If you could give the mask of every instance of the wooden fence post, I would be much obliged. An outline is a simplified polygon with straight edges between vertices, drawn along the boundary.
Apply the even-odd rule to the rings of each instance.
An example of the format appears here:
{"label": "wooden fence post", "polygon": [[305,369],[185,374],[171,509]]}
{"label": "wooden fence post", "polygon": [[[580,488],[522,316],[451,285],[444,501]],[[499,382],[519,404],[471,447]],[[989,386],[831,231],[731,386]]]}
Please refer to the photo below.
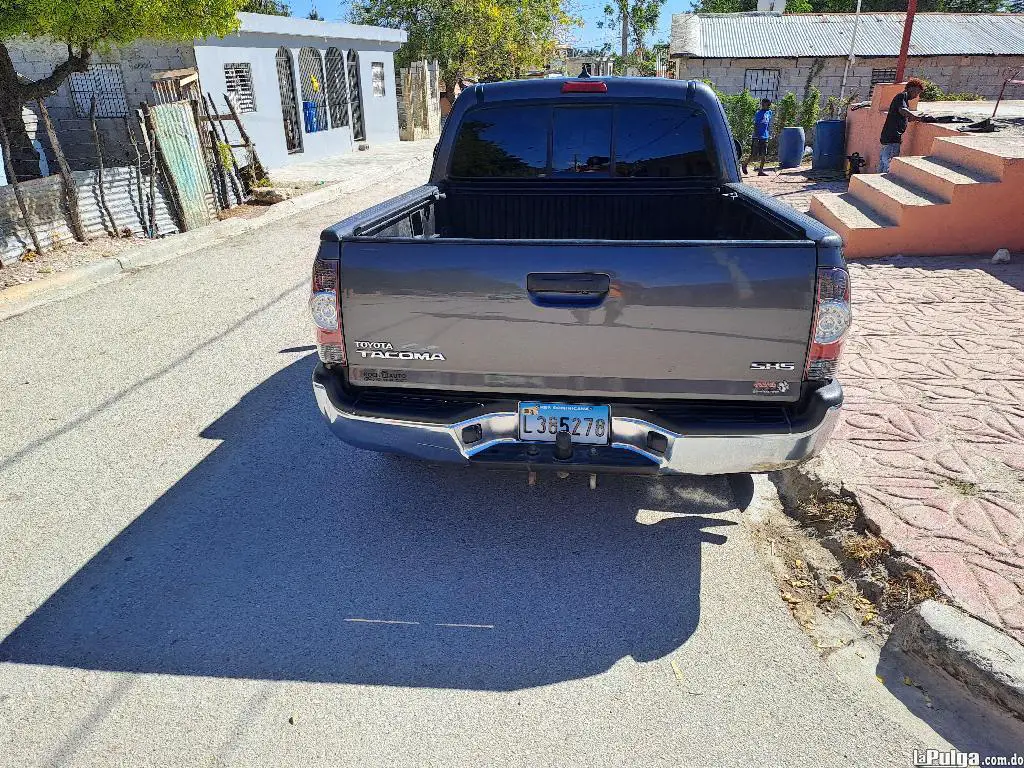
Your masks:
{"label": "wooden fence post", "polygon": [[166,159],[161,146],[161,142],[150,107],[147,103],[142,102],[141,106],[145,120],[145,124],[151,141],[154,160],[154,173],[158,167],[163,178],[164,184],[174,216],[181,232],[186,232],[188,228],[183,205],[179,197],[177,188],[172,175],[167,167]]}
{"label": "wooden fence post", "polygon": [[150,233],[150,228],[147,223],[146,212],[147,207],[145,198],[143,194],[142,181],[142,159],[137,140],[134,132],[131,127],[130,118],[126,115],[123,119],[126,132],[129,138],[135,154],[136,162],[135,168],[136,172],[135,184],[136,188],[136,193],[138,198],[140,223],[143,233]]}
{"label": "wooden fence post", "polygon": [[267,175],[258,157],[255,145],[251,140],[243,125],[238,113],[233,103],[227,93],[223,94],[226,104],[239,132],[240,137],[246,145],[249,158],[250,186],[254,187],[257,181],[267,178]]}
{"label": "wooden fence post", "polygon": [[0,118],[0,142],[2,142],[2,153],[9,182],[12,187],[23,218],[30,235],[36,253],[40,254],[44,253],[34,226],[30,219],[28,210],[14,169],[8,135],[4,121]]}
{"label": "wooden fence post", "polygon": [[206,111],[207,116],[211,121],[211,125],[216,122],[215,134],[218,127],[220,132],[218,136],[228,148],[228,152],[233,167],[228,170],[228,176],[239,204],[244,203],[245,197],[240,181],[241,173],[224,125],[211,93],[207,92],[208,105]]}
{"label": "wooden fence post", "polygon": [[78,198],[78,192],[71,170],[64,154],[44,100],[40,98],[37,103],[43,123],[60,170],[67,208],[72,232],[77,241],[83,242],[87,240],[86,232],[82,221]]}
{"label": "wooden fence post", "polygon": [[104,214],[109,218],[111,226],[108,232],[113,238],[118,235],[116,222],[107,204],[104,186],[104,161],[101,141],[99,135],[96,119],[97,100],[95,94],[92,96],[89,116],[92,134],[98,160],[97,177],[98,194],[101,210],[101,221],[106,229],[106,221]]}
{"label": "wooden fence post", "polygon": [[158,234],[158,227],[156,219],[156,183],[158,171],[158,163],[154,141],[150,134],[146,114],[147,106],[143,101],[136,113],[140,123],[140,128],[146,148],[150,171],[148,197],[148,214],[149,222],[148,237],[153,238]]}

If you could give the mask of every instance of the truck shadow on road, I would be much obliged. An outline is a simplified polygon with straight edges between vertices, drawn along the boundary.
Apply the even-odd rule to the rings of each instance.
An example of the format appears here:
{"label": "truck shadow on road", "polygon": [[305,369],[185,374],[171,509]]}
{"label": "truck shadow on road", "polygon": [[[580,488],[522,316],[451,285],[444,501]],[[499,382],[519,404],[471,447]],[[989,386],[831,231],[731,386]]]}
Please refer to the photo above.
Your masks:
{"label": "truck shadow on road", "polygon": [[305,357],[264,382],[202,433],[222,443],[107,545],[0,644],[0,661],[131,672],[509,691],[598,674],[625,657],[647,662],[672,652],[688,639],[698,624],[702,544],[723,544],[734,497],[725,478],[658,481],[643,478],[605,477],[595,493],[587,488],[585,475],[562,480],[542,476],[536,488],[527,487],[525,474],[438,468],[351,449],[335,440],[320,421],[309,386],[312,357]]}

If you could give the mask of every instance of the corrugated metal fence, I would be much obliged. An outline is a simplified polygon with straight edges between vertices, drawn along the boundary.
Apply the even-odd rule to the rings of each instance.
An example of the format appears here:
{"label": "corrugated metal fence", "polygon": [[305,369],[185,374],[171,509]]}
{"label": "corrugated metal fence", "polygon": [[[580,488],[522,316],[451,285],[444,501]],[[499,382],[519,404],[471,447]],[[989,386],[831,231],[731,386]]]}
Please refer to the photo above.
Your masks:
{"label": "corrugated metal fence", "polygon": [[185,228],[190,230],[210,223],[216,216],[217,208],[211,181],[204,156],[191,106],[188,102],[173,102],[152,107],[151,113],[156,129],[159,148],[172,178],[176,195],[184,220]]}
{"label": "corrugated metal fence", "polygon": [[[143,218],[146,202],[138,198],[138,171],[133,167],[105,168],[103,188],[106,210],[102,205],[97,171],[74,171],[73,175],[82,221],[88,238],[128,233],[144,235]],[[61,179],[56,175],[21,183],[21,188],[42,246],[47,248],[74,240],[67,213],[64,209]],[[2,186],[0,190],[0,262],[7,264],[17,260],[31,245],[31,239],[23,221],[11,186]],[[179,232],[172,214],[166,191],[159,182],[156,186],[156,226],[159,235]],[[141,189],[149,191],[149,177],[143,176]]]}

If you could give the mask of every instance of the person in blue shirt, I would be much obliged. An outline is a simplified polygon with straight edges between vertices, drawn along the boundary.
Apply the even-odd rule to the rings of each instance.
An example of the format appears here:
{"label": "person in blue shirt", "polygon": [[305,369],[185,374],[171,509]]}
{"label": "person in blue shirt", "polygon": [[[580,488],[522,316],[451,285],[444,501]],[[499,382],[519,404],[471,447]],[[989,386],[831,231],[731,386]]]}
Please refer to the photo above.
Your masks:
{"label": "person in blue shirt", "polygon": [[756,162],[760,159],[760,165],[758,171],[758,176],[766,176],[764,169],[767,156],[773,113],[771,100],[766,98],[761,100],[761,108],[755,114],[753,124],[753,131],[751,143],[751,154],[749,160],[743,163],[743,173],[748,174],[748,162]]}

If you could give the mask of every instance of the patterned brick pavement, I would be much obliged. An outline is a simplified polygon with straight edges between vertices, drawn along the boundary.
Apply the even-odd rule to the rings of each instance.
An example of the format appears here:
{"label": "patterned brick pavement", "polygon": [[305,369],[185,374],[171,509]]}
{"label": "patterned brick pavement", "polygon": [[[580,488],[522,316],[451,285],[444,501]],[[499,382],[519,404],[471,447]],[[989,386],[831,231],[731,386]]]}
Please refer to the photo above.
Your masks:
{"label": "patterned brick pavement", "polygon": [[[1012,265],[991,265],[986,258],[898,258],[851,263],[856,322],[845,350],[841,374],[846,397],[842,418],[828,449],[843,471],[846,483],[856,492],[868,516],[894,546],[931,568],[944,591],[959,605],[1024,642],[1024,262],[1019,254]],[[744,181],[804,212],[813,191],[845,191],[846,181],[809,177],[805,167],[763,177],[749,176]],[[935,251],[941,252],[941,233],[936,233]]]}
{"label": "patterned brick pavement", "polygon": [[818,192],[847,192],[848,182],[837,173],[811,173],[808,166],[800,168],[769,172],[767,176],[761,178],[754,173],[743,178],[743,182],[784,202],[799,211],[806,213],[809,208],[811,194]]}
{"label": "patterned brick pavement", "polygon": [[1024,641],[1024,291],[1024,264],[993,266],[983,259],[933,258],[876,260],[851,264],[856,324],[845,350],[841,377],[847,397],[843,418],[829,447],[866,511],[890,542],[932,569],[941,585],[957,604]]}

